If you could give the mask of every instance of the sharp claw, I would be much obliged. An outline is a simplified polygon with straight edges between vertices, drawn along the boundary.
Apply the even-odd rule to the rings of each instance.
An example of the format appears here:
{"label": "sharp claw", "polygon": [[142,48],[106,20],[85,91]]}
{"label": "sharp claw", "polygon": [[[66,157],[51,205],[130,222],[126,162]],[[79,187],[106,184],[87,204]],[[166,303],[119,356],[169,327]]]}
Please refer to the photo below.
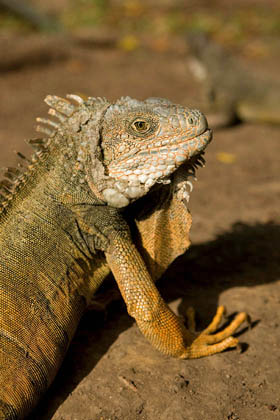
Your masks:
{"label": "sharp claw", "polygon": [[247,314],[246,321],[248,325],[248,328],[251,329],[252,329],[252,321],[250,315]]}
{"label": "sharp claw", "polygon": [[243,351],[242,345],[239,341],[236,346],[236,350],[241,354]]}
{"label": "sharp claw", "polygon": [[227,311],[226,307],[224,307],[223,314],[223,315],[226,319],[227,315]]}

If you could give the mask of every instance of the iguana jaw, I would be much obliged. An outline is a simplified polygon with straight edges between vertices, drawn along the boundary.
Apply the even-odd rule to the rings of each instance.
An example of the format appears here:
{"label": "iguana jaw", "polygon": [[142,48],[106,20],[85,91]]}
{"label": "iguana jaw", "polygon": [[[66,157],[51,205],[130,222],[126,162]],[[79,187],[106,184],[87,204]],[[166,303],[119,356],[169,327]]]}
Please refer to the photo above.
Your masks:
{"label": "iguana jaw", "polygon": [[161,144],[150,145],[146,150],[134,154],[125,159],[112,162],[108,167],[108,172],[109,176],[117,180],[128,181],[131,185],[144,184],[147,188],[151,186],[156,182],[169,177],[181,164],[185,163],[195,156],[202,152],[210,142],[212,137],[212,131],[207,128],[204,132],[195,137],[189,138],[187,136],[179,139],[176,138],[167,142],[162,141]]}
{"label": "iguana jaw", "polygon": [[[111,186],[103,191],[103,196],[109,205],[116,207],[125,207],[130,203],[144,195],[157,183],[170,183],[170,177],[181,165],[190,163],[186,175],[194,177],[194,170],[196,166],[201,166],[204,161],[201,155],[206,147],[212,139],[212,131],[207,128],[203,132],[195,137],[189,138],[184,138],[170,143],[161,147],[153,147],[144,152],[142,156],[136,154],[134,158],[130,157],[127,162],[136,169],[127,169],[121,172],[116,164],[109,167],[109,177],[115,181]],[[144,157],[146,166],[142,163]],[[150,156],[152,163],[148,162]]]}

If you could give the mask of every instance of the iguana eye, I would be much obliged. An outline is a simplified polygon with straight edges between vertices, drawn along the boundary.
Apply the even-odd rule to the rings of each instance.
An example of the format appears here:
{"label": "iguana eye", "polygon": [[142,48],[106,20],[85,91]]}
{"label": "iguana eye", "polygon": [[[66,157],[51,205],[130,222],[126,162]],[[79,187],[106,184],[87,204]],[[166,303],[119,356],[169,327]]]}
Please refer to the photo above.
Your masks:
{"label": "iguana eye", "polygon": [[140,119],[135,121],[132,124],[132,128],[137,132],[141,134],[143,134],[147,133],[150,129],[151,125],[147,121],[141,120]]}

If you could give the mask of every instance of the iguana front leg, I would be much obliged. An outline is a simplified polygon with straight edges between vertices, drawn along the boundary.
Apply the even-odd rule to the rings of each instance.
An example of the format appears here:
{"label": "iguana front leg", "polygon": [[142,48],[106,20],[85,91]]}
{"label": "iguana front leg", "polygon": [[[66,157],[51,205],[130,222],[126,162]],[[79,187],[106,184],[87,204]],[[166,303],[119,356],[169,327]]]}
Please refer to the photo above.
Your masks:
{"label": "iguana front leg", "polygon": [[128,235],[122,235],[115,233],[115,234],[106,253],[106,258],[120,289],[127,306],[128,313],[135,318],[140,329],[147,339],[159,350],[165,354],[180,358],[198,358],[220,352],[228,348],[237,346],[238,340],[231,335],[246,318],[246,313],[240,313],[229,326],[219,333],[211,335],[217,327],[221,319],[223,310],[219,308],[215,317],[210,325],[205,331],[198,335],[193,331],[186,329],[181,321],[169,308],[161,297],[151,278],[141,257],[135,246]]}

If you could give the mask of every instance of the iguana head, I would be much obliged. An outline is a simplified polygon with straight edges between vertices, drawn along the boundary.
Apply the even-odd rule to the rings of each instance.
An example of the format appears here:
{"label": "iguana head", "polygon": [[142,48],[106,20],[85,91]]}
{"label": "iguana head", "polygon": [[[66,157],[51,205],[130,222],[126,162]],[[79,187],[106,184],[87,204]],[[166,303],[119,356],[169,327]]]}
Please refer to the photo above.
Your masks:
{"label": "iguana head", "polygon": [[187,162],[193,162],[195,157],[200,155],[211,140],[212,132],[208,128],[206,117],[199,111],[173,104],[169,100],[158,98],[151,98],[141,101],[124,97],[112,104],[104,98],[89,98],[85,100],[76,95],[68,95],[68,99],[79,103],[75,105],[67,100],[54,96],[48,96],[45,101],[52,107],[49,112],[60,120],[59,124],[40,118],[37,120],[56,128],[51,134],[48,129],[40,127],[40,131],[47,133],[50,137],[49,144],[56,144],[60,151],[60,166],[64,166],[72,171],[70,178],[74,189],[86,183],[98,199],[113,207],[122,208],[144,195],[157,183],[170,183],[170,177],[178,167]]}
{"label": "iguana head", "polygon": [[208,128],[206,117],[199,111],[173,104],[167,100],[159,98],[149,98],[144,101],[140,101],[125,97],[108,107],[103,118],[101,134],[101,145],[104,161],[105,173],[116,181],[112,188],[104,189],[103,194],[106,200],[115,206],[122,207],[122,203],[138,198],[146,193],[155,183],[168,182],[170,175],[180,166],[202,152],[211,140],[212,132]]}
{"label": "iguana head", "polygon": [[[26,171],[17,169],[9,168],[4,175],[6,179],[0,181],[0,210],[6,208],[12,200],[14,193],[32,177],[35,169],[42,163],[50,159],[45,166],[50,170],[60,172],[60,176],[55,177],[55,189],[57,190],[57,182],[60,178],[63,185],[63,195],[68,198],[74,196],[80,197],[80,193],[93,194],[102,203],[118,208],[122,208],[148,193],[156,183],[170,183],[173,172],[177,179],[172,183],[174,191],[178,190],[182,199],[188,199],[187,184],[191,184],[186,178],[193,174],[191,170],[193,165],[204,163],[201,154],[211,140],[212,132],[208,129],[207,120],[200,111],[173,104],[169,100],[158,98],[151,98],[141,101],[124,97],[112,104],[104,98],[84,98],[73,94],[64,99],[53,95],[48,95],[45,100],[50,107],[49,114],[57,118],[58,122],[44,118],[36,118],[41,124],[36,129],[48,136],[44,139],[31,139],[30,144],[37,150],[30,161],[19,153],[27,164]],[[180,171],[176,169],[183,165]]]}

